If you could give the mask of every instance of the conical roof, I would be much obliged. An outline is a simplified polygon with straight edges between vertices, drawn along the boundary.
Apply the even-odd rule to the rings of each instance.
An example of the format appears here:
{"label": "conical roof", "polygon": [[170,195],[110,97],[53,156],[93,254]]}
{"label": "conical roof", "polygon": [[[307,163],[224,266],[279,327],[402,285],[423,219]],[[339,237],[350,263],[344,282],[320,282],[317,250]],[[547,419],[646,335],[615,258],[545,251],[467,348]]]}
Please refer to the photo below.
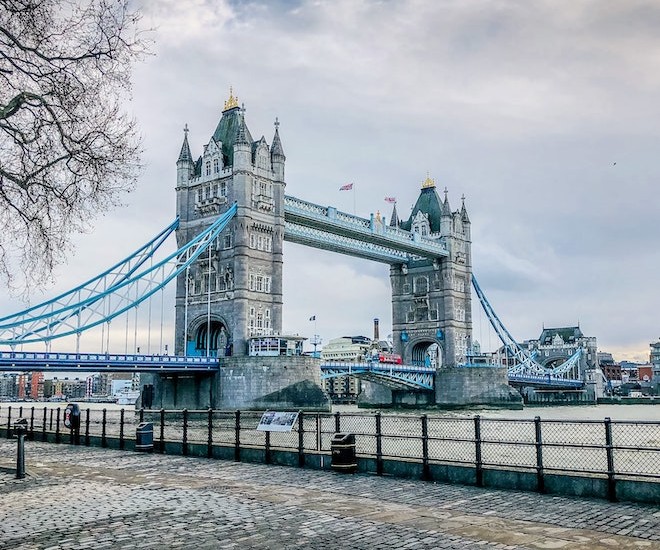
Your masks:
{"label": "conical roof", "polygon": [[396,208],[396,203],[394,203],[393,209],[389,225],[392,227],[398,227],[399,225],[399,220]]}
{"label": "conical roof", "polygon": [[180,152],[177,162],[192,162],[192,157],[187,137],[188,131],[187,123],[184,129],[184,138]]}
{"label": "conical roof", "polygon": [[431,233],[440,232],[440,219],[442,214],[441,203],[435,188],[435,184],[431,178],[427,178],[423,185],[419,196],[411,212],[409,219],[401,223],[400,228],[410,231],[412,227],[412,221],[420,210],[423,214],[427,214]]}
{"label": "conical roof", "polygon": [[271,156],[278,156],[285,157],[278,130],[279,126],[279,122],[276,118],[275,125],[275,132],[272,143],[271,152]]}
{"label": "conical roof", "polygon": [[226,164],[233,165],[233,153],[234,145],[238,142],[245,142],[249,144],[253,142],[252,137],[244,121],[240,107],[233,107],[222,112],[222,116],[213,134],[213,139],[222,143],[222,150]]}

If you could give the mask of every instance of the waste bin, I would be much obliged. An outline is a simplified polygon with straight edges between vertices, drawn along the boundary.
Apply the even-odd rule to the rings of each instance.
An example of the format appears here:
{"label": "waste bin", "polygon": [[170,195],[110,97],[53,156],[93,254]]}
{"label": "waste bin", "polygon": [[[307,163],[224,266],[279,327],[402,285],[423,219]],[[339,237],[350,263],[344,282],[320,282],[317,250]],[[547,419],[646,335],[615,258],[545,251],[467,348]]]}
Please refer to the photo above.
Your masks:
{"label": "waste bin", "polygon": [[340,472],[351,473],[356,472],[357,468],[356,453],[355,434],[349,433],[336,433],[332,435],[331,444],[331,452],[332,456],[331,465],[332,469]]}
{"label": "waste bin", "polygon": [[143,422],[138,424],[136,431],[136,440],[135,451],[150,452],[153,450],[153,423],[149,422]]}

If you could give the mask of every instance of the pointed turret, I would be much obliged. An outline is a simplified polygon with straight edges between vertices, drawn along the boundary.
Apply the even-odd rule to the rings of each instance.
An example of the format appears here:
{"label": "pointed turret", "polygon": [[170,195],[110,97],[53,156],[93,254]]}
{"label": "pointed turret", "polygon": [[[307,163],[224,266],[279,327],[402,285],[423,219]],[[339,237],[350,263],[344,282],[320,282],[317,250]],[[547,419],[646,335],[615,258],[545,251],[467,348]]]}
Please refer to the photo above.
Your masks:
{"label": "pointed turret", "polygon": [[249,140],[248,137],[249,133],[246,126],[245,121],[245,115],[244,117],[245,110],[243,105],[239,110],[238,125],[236,137],[235,144],[246,144],[250,145],[252,141],[251,138]]}
{"label": "pointed turret", "polygon": [[470,223],[470,222],[465,204],[465,196],[464,194],[461,198],[462,202],[461,213],[461,218],[464,224],[465,223]]}
{"label": "pointed turret", "polygon": [[244,114],[245,110],[242,106],[238,111],[237,122],[237,128],[235,140],[233,146],[233,164],[234,170],[243,169],[247,169],[252,163],[252,140],[245,124],[245,119]]}
{"label": "pointed turret", "polygon": [[186,123],[184,130],[184,138],[178,159],[177,160],[177,186],[185,185],[194,173],[194,166],[187,136],[189,131]]}
{"label": "pointed turret", "polygon": [[452,213],[451,210],[448,200],[448,191],[446,187],[445,186],[444,193],[444,199],[441,208],[441,215],[451,217]]}
{"label": "pointed turret", "polygon": [[271,148],[271,164],[275,175],[275,179],[279,181],[284,181],[284,166],[286,158],[284,153],[279,134],[279,126],[280,124],[277,116],[274,123],[275,131]]}
{"label": "pointed turret", "polygon": [[184,138],[180,152],[177,162],[192,162],[192,157],[187,136],[188,134],[188,128],[187,123],[184,128]]}
{"label": "pointed turret", "polygon": [[390,220],[390,224],[388,224],[392,227],[398,227],[400,222],[397,212],[396,207],[396,203],[395,201],[393,208],[392,214]]}
{"label": "pointed turret", "polygon": [[280,124],[277,117],[276,117],[274,125],[275,127],[275,131],[272,143],[271,152],[271,157],[282,157],[283,160],[285,160],[285,156],[281,142],[279,134],[279,126]]}

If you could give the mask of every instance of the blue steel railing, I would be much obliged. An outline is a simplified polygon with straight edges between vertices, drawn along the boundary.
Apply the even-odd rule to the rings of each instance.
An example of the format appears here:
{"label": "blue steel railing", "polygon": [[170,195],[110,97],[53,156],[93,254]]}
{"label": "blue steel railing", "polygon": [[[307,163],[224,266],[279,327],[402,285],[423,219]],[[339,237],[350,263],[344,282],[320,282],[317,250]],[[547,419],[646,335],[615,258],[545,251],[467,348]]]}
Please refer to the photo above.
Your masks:
{"label": "blue steel railing", "polygon": [[365,378],[377,379],[390,385],[402,388],[416,388],[430,390],[434,389],[434,382],[435,368],[431,367],[403,365],[384,363],[371,363],[325,362],[320,365],[322,379],[327,379],[350,375]]}
{"label": "blue steel railing", "polygon": [[117,372],[165,372],[215,371],[219,369],[220,361],[217,357],[158,355],[126,354],[46,352],[25,352],[5,351],[0,353],[0,371],[71,371],[94,372],[104,371]]}

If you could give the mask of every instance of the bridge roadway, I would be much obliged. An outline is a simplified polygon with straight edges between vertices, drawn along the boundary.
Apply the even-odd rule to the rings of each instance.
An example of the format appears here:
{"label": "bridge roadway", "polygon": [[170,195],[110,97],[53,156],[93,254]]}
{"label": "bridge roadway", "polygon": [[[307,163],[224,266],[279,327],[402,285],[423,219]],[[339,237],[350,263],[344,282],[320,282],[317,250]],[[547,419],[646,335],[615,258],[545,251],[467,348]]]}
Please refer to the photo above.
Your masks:
{"label": "bridge roadway", "polygon": [[27,478],[14,480],[15,441],[2,439],[0,447],[0,548],[16,550],[152,549],[167,550],[176,548],[217,549],[339,550],[442,549],[522,550],[526,549],[619,550],[660,549],[660,509],[656,506],[562,497],[384,477],[248,463],[33,442],[26,442]]}
{"label": "bridge roadway", "polygon": [[0,371],[24,372],[29,371],[42,371],[119,372],[158,372],[181,373],[218,371],[220,363],[217,357],[157,355],[125,354],[44,352],[5,352],[0,352]]}
{"label": "bridge roadway", "polygon": [[[87,353],[47,352],[27,352],[5,351],[0,353],[0,371],[13,372],[39,371],[48,372],[68,371],[89,372],[154,372],[169,373],[216,372],[220,367],[220,359],[215,357],[159,355]],[[372,363],[323,362],[320,366],[323,379],[349,375],[353,375],[382,384],[394,389],[410,389],[433,390],[435,368],[418,365],[403,365]],[[512,385],[562,389],[581,389],[584,385],[584,381],[564,379],[559,377],[510,375],[509,380]]]}

